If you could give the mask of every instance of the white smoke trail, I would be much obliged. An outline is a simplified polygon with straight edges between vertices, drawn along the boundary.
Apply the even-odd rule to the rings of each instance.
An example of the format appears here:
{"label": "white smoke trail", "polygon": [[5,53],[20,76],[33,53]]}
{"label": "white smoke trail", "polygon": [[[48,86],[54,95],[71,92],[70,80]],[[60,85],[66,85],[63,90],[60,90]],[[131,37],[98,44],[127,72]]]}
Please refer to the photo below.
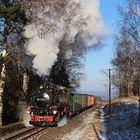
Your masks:
{"label": "white smoke trail", "polygon": [[67,117],[65,115],[58,123],[58,127],[59,127],[63,126],[67,124]]}
{"label": "white smoke trail", "polygon": [[23,112],[23,123],[25,127],[28,127],[33,126],[29,123],[30,117],[30,116],[28,112],[28,109],[25,109]]}
{"label": "white smoke trail", "polygon": [[[93,46],[99,43],[102,38],[104,37],[106,32],[100,15],[99,8],[99,0],[69,0],[65,6],[64,9],[66,12],[58,17],[56,16],[58,11],[49,11],[53,13],[47,15],[46,10],[47,12],[52,8],[46,3],[44,10],[39,9],[34,12],[38,20],[34,20],[33,23],[25,27],[25,31],[24,34],[27,39],[28,37],[28,40],[25,45],[26,50],[28,54],[34,56],[33,63],[33,68],[37,70],[37,74],[42,75],[47,75],[49,74],[49,70],[57,59],[57,55],[59,51],[59,44],[65,37],[66,46],[69,44],[74,42],[78,33],[81,37],[86,46]],[[66,55],[66,59],[72,57],[72,52],[68,51]]]}
{"label": "white smoke trail", "polygon": [[83,13],[84,18],[89,18],[86,21],[86,26],[84,26],[82,27],[82,31],[80,32],[83,32],[82,36],[84,41],[87,47],[88,46],[93,46],[99,43],[102,38],[107,34],[107,30],[105,29],[104,24],[101,18],[99,8],[100,1],[98,0],[83,0],[84,5],[82,11],[82,15]]}
{"label": "white smoke trail", "polygon": [[[38,25],[37,29],[36,27],[33,24],[26,27],[25,29],[24,36],[25,34],[26,38],[29,38],[29,40],[26,44],[25,46],[26,50],[29,55],[33,55],[34,57],[33,64],[33,68],[37,70],[37,74],[40,75],[40,76],[49,74],[49,70],[54,63],[57,58],[57,55],[59,51],[59,49],[58,47],[62,37],[63,37],[64,33],[63,28],[65,27],[60,27],[61,25],[59,23],[56,25],[57,29],[55,29],[55,32],[51,32],[52,29],[50,29],[50,31],[46,33],[42,34],[41,29],[42,31],[42,25]],[[37,30],[40,32],[39,34],[37,31]],[[38,36],[41,35],[41,37]],[[45,31],[45,28],[44,29]]]}

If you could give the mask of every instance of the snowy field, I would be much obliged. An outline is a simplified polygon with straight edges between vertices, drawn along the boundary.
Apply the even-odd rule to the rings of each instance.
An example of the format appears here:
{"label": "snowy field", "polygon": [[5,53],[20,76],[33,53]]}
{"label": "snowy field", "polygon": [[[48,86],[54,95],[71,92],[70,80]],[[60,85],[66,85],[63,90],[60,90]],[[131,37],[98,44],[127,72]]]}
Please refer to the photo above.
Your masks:
{"label": "snowy field", "polygon": [[102,133],[102,139],[107,140],[140,140],[140,128],[138,128],[137,129],[136,124],[138,117],[138,112],[139,114],[138,108],[138,104],[134,104],[128,100],[126,98],[125,100],[119,103],[113,103],[112,108],[112,113],[110,116],[107,112],[107,108],[103,109],[100,109],[101,115]]}

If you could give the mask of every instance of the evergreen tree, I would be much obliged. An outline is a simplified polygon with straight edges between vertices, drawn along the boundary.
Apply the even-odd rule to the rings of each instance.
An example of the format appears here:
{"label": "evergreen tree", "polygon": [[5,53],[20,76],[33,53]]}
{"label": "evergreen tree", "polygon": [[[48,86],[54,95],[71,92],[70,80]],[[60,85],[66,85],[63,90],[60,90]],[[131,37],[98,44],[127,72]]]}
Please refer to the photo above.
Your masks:
{"label": "evergreen tree", "polygon": [[[23,27],[27,21],[25,13],[21,3],[19,2],[7,0],[8,1],[1,1],[0,8],[0,17],[4,19],[4,26],[2,31],[0,31],[0,34],[2,38],[0,44],[1,48],[0,48],[5,54],[3,58],[2,57],[1,74],[3,71],[4,75],[4,76],[1,77],[1,87],[2,91],[0,95],[1,99],[0,101],[1,107],[1,111],[3,111],[4,112],[0,112],[0,124],[2,124],[2,120],[1,119],[3,115],[3,124],[6,124],[11,122],[15,122],[16,118],[15,113],[16,115],[16,108],[19,95],[19,92],[21,95],[21,78],[19,72],[20,74],[20,62],[21,62],[20,58],[20,54],[21,46],[23,46],[24,41],[22,35]],[[12,114],[13,118],[11,116],[11,119],[7,119],[9,114]]]}

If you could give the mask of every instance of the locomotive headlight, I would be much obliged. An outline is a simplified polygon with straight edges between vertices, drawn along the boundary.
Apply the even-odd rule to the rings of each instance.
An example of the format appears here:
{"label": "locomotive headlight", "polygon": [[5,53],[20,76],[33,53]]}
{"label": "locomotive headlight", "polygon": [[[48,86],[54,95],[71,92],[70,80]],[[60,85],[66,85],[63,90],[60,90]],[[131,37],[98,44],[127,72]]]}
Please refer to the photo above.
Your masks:
{"label": "locomotive headlight", "polygon": [[30,114],[30,110],[27,110],[27,114]]}
{"label": "locomotive headlight", "polygon": [[53,114],[57,114],[57,110],[53,110]]}
{"label": "locomotive headlight", "polygon": [[49,96],[49,95],[46,93],[43,94],[44,98],[46,98],[48,101],[50,97]]}

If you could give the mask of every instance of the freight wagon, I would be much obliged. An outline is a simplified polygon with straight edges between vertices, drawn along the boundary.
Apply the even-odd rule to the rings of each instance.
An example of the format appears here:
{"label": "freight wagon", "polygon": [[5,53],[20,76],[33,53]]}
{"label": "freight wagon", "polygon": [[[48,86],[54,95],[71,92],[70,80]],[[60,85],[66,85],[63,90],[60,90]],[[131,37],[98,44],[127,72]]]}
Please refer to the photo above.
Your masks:
{"label": "freight wagon", "polygon": [[71,104],[71,108],[72,114],[77,114],[81,112],[82,111],[86,110],[88,108],[93,106],[94,104],[94,96],[93,95],[81,94],[72,94],[71,99],[72,97]]}

